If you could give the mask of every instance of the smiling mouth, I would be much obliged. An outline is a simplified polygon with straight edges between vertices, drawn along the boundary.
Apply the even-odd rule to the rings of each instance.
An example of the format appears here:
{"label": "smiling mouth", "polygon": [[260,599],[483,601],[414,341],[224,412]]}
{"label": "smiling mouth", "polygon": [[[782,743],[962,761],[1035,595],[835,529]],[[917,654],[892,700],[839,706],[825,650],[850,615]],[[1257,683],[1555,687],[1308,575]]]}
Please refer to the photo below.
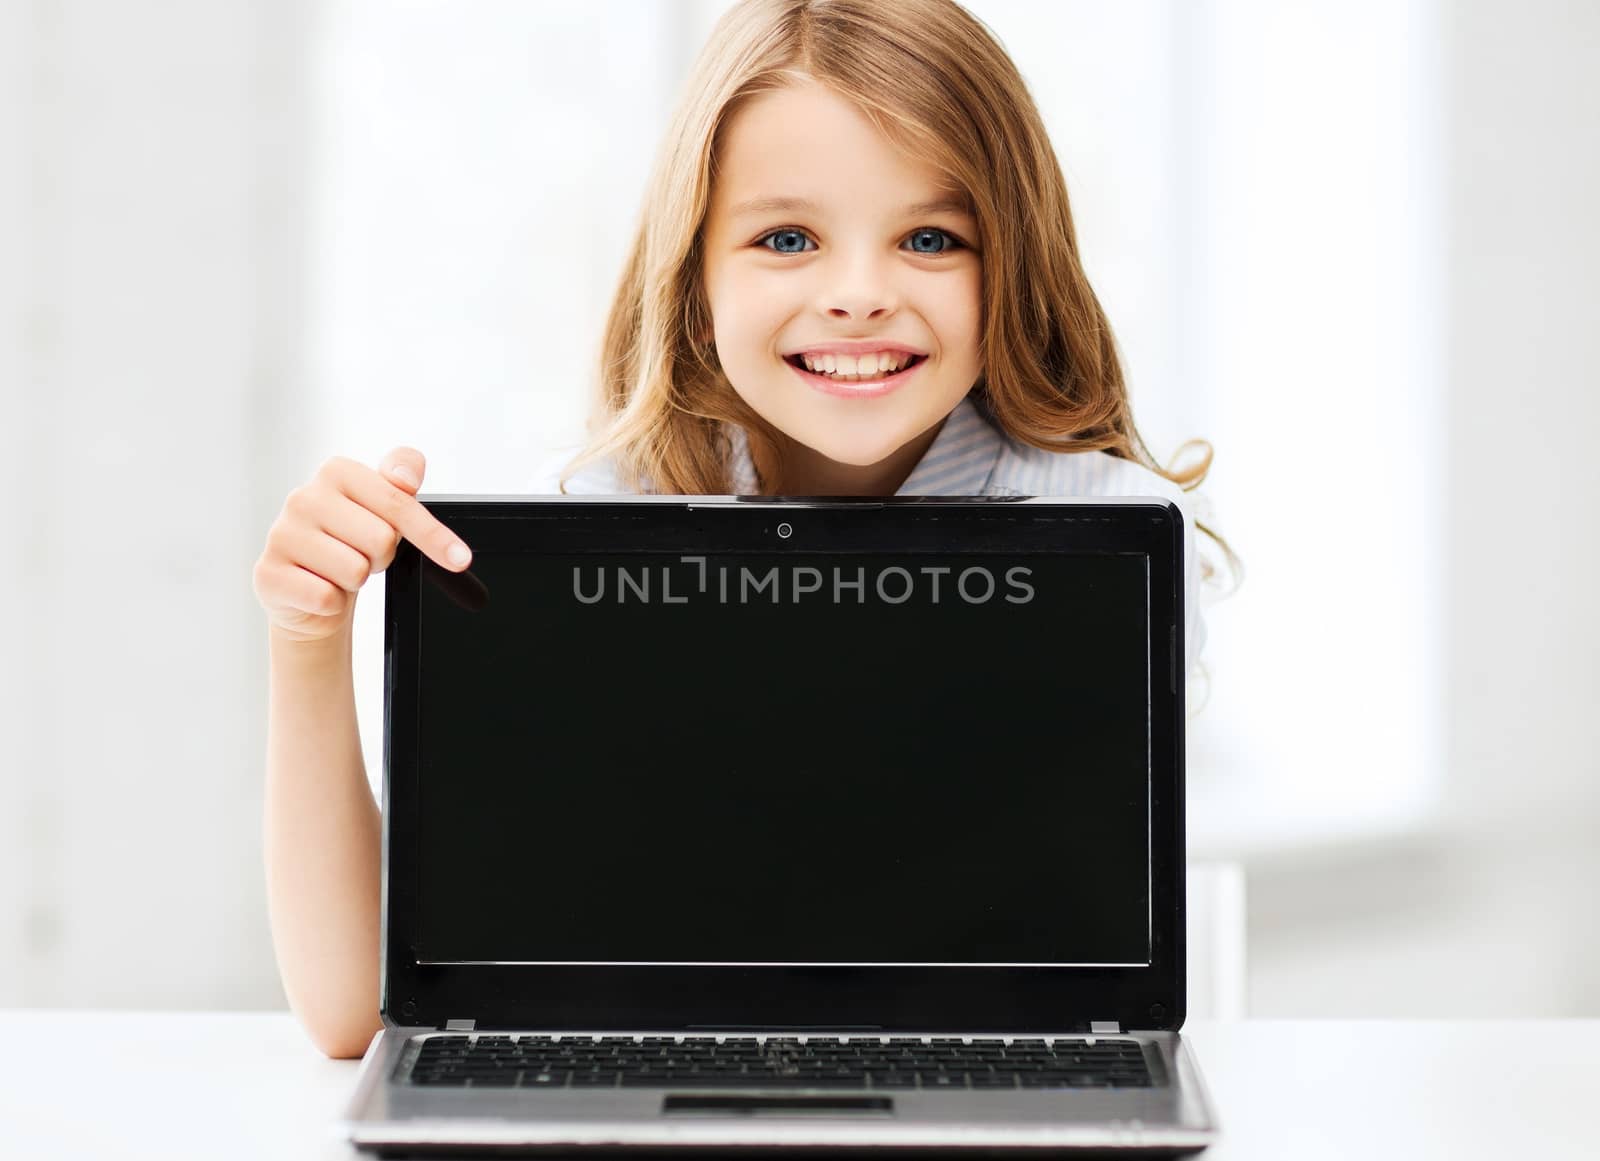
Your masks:
{"label": "smiling mouth", "polygon": [[785,361],[798,370],[832,381],[844,383],[870,383],[883,381],[909,370],[926,360],[927,356],[913,355],[893,369],[880,369],[868,374],[844,373],[814,369],[816,365],[814,360],[813,367],[807,367],[804,357],[799,354],[783,357]]}

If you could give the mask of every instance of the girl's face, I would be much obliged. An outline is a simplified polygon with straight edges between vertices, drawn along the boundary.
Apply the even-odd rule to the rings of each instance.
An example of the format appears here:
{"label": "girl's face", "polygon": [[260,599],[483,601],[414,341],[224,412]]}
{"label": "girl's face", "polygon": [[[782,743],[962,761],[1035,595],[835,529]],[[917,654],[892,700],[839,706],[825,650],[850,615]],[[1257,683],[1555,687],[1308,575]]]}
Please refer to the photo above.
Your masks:
{"label": "girl's face", "polygon": [[719,362],[740,397],[789,440],[787,462],[797,466],[784,491],[893,493],[980,374],[981,274],[976,221],[937,170],[902,153],[851,104],[814,80],[751,98],[725,126],[705,229],[704,275]]}

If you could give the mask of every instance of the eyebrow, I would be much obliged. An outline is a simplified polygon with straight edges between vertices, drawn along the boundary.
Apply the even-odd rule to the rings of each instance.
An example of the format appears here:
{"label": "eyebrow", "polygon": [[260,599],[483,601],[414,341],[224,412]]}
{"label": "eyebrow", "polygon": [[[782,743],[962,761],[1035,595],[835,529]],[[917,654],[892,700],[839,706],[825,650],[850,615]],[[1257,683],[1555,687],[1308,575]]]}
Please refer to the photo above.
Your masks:
{"label": "eyebrow", "polygon": [[[748,214],[793,211],[820,212],[820,207],[809,199],[790,197],[760,197],[741,202],[730,209],[730,215],[735,217]],[[901,216],[912,217],[937,213],[948,213],[968,215],[972,212],[967,202],[959,197],[949,195],[907,206],[901,212]]]}

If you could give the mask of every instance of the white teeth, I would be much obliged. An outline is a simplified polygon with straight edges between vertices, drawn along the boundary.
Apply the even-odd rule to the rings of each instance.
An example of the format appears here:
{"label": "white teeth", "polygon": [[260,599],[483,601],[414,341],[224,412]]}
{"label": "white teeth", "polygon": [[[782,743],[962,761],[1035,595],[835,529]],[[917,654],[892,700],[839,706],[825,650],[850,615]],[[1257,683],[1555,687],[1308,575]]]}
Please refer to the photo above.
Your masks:
{"label": "white teeth", "polygon": [[856,379],[872,378],[897,371],[913,357],[902,353],[885,351],[866,354],[859,356],[828,354],[815,355],[802,354],[801,359],[805,367],[812,372]]}

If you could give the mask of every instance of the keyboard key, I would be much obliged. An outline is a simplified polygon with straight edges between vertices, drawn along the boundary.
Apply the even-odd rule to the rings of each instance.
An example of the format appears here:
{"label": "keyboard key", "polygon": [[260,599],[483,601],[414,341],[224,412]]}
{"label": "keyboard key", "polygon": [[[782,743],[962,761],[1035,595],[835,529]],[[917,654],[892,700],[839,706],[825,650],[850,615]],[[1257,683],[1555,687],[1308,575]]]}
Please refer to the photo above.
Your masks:
{"label": "keyboard key", "polygon": [[870,1082],[873,1088],[888,1088],[901,1089],[917,1087],[917,1079],[915,1074],[910,1072],[894,1072],[892,1073],[875,1073],[871,1075]]}

